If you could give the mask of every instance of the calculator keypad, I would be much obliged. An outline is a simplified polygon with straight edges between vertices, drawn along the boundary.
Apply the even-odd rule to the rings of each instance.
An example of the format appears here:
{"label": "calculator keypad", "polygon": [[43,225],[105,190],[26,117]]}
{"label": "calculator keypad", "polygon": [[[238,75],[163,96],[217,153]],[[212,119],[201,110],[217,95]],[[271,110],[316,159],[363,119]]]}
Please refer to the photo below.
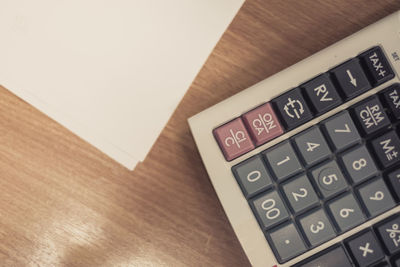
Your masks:
{"label": "calculator keypad", "polygon": [[[322,244],[378,215],[395,207],[400,198],[400,167],[392,168],[400,164],[400,141],[396,128],[396,118],[400,116],[400,101],[397,97],[397,92],[400,88],[394,85],[375,96],[372,96],[269,148],[233,166],[232,171],[275,255],[280,263],[284,263],[306,251]],[[329,110],[371,89],[371,85],[379,84],[394,76],[379,47],[375,47],[356,58],[351,59],[329,71],[316,77],[264,104],[246,113],[240,117],[214,130],[214,134],[227,160],[236,158],[257,146],[261,145]],[[346,243],[347,250],[354,262],[377,262],[382,259],[381,254],[377,252],[370,256],[370,250],[379,243],[368,233],[353,238]],[[336,247],[323,253],[321,257],[340,262],[346,267],[348,260],[333,259],[331,255],[342,254],[344,250]],[[360,253],[366,253],[371,259],[358,258]],[[361,252],[357,246],[365,248]]]}
{"label": "calculator keypad", "polygon": [[[315,125],[233,167],[232,171],[254,211],[256,217],[265,233],[270,244],[280,262],[284,262],[296,256],[304,250],[303,245],[308,249],[315,247],[331,239],[396,206],[396,201],[400,199],[400,167],[388,173],[384,172],[386,168],[400,165],[400,139],[396,131],[392,129],[392,112],[386,113],[379,97],[372,97]],[[363,126],[356,112],[368,108],[382,112],[371,119],[375,128],[369,130]],[[253,180],[259,177],[258,172],[263,175],[263,184],[252,187],[244,184],[248,182],[247,175],[255,170],[259,171],[250,175]],[[276,233],[281,233],[286,226],[290,235],[284,240]],[[289,250],[285,240],[292,242],[296,249]],[[356,251],[349,253],[355,257]],[[387,92],[383,91],[380,96]],[[392,185],[390,189],[387,184]],[[362,259],[357,259],[362,263]]]}

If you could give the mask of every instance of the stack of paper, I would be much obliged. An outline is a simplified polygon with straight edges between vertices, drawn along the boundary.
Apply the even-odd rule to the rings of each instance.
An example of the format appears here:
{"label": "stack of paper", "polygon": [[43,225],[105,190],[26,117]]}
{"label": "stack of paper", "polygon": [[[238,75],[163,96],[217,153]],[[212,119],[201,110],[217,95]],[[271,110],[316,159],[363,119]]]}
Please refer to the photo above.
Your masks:
{"label": "stack of paper", "polygon": [[128,168],[133,169],[137,162],[143,160],[180,100],[217,42],[244,1],[242,0],[41,0],[0,0],[0,84],[7,88]]}

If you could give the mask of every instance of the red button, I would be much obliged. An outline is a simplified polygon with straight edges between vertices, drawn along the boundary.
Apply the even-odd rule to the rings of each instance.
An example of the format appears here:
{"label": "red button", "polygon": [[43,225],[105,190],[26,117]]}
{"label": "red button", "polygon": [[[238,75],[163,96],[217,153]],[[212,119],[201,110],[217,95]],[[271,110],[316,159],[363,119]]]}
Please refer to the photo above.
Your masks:
{"label": "red button", "polygon": [[248,133],[240,117],[234,120],[214,130],[214,135],[227,161],[231,160],[238,157],[254,148],[254,146]]}
{"label": "red button", "polygon": [[272,139],[284,133],[284,131],[270,103],[267,103],[247,113],[242,116],[245,124],[257,146],[267,142]]}

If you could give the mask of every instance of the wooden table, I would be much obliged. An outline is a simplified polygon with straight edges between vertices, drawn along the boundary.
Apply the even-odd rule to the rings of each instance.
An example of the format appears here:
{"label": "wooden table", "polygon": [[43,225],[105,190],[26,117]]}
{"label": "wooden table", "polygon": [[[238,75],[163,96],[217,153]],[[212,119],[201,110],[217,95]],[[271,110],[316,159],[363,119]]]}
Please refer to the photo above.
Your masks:
{"label": "wooden table", "polygon": [[218,266],[247,266],[249,263],[232,230],[207,176],[189,130],[187,118],[320,50],[400,8],[400,3],[394,0],[366,1],[345,0],[327,1],[248,0],[218,44],[165,128],[145,161],[132,172],[125,169],[70,132],[3,88],[0,91],[0,266]]}

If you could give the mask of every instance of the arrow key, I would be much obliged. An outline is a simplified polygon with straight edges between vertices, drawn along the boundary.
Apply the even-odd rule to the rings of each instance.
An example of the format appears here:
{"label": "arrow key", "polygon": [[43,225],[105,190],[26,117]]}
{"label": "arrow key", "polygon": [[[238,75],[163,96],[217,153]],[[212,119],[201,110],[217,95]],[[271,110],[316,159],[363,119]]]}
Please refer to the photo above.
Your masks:
{"label": "arrow key", "polygon": [[347,99],[353,98],[371,89],[371,87],[358,59],[354,58],[346,62],[335,68],[330,71],[333,77],[335,82],[339,85],[344,96]]}

